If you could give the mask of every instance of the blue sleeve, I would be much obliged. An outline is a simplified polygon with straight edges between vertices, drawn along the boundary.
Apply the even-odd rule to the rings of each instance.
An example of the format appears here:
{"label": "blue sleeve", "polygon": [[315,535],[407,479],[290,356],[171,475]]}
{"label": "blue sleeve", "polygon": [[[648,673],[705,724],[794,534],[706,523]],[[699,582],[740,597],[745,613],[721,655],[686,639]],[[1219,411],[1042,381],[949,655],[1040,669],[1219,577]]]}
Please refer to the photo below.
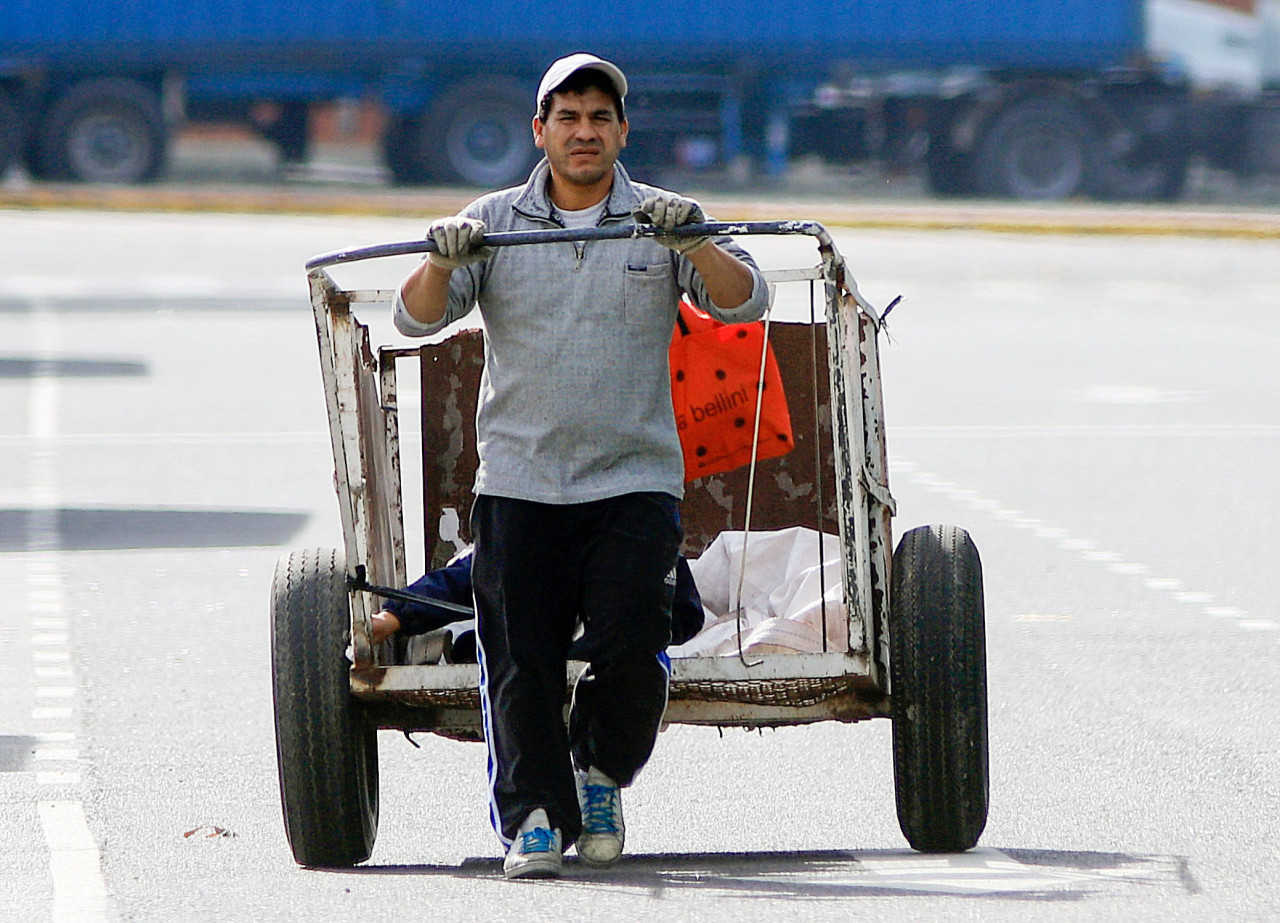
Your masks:
{"label": "blue sleeve", "polygon": [[[411,584],[407,589],[411,593],[460,605],[471,606],[473,602],[471,576],[471,554],[461,556],[444,568],[429,572]],[[384,602],[382,608],[395,615],[401,624],[401,633],[410,635],[425,633],[458,620],[458,615],[420,603],[389,599]]]}

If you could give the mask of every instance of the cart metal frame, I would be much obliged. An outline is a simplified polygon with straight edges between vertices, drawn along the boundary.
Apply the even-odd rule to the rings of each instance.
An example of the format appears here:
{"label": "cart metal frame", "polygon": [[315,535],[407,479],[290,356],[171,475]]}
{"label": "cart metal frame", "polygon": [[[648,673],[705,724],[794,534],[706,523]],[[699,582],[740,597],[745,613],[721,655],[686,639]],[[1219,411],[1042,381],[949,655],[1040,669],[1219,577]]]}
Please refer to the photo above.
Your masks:
{"label": "cart metal frame", "polygon": [[[974,846],[985,824],[988,798],[985,648],[980,560],[967,532],[952,526],[917,527],[891,551],[895,504],[889,490],[878,342],[884,318],[862,297],[827,229],[813,221],[704,223],[677,229],[689,236],[808,236],[817,244],[816,264],[764,274],[771,288],[796,282],[824,292],[824,323],[770,325],[797,434],[791,454],[688,484],[682,508],[687,553],[697,554],[724,528],[803,526],[838,532],[849,647],[825,653],[673,658],[666,723],[755,728],[886,717],[893,719],[895,784],[900,825],[912,847],[930,851],[960,851]],[[476,382],[482,361],[480,333],[473,331],[418,347],[374,345],[354,311],[373,305],[388,311],[395,290],[339,288],[327,270],[338,264],[434,251],[431,241],[412,241],[327,253],[307,262],[327,408],[343,537],[342,549],[314,549],[281,558],[272,587],[272,649],[278,761],[286,828],[296,861],[306,866],[346,866],[369,858],[377,831],[377,728],[431,732],[458,739],[482,740],[478,667],[473,664],[409,665],[395,643],[372,644],[370,619],[379,606],[375,591],[407,585],[397,364],[414,364],[423,384],[421,413],[427,566],[443,564],[440,523],[467,528]],[[485,246],[516,246],[657,236],[656,227],[635,225],[486,234]],[[787,360],[803,339],[810,354],[811,383],[789,374]],[[583,665],[570,663],[566,675],[566,711],[573,682]],[[812,483],[798,484],[799,465],[812,463]]]}
{"label": "cart metal frame", "polygon": [[[886,654],[890,524],[894,508],[887,482],[877,340],[879,316],[860,295],[826,229],[814,221],[709,223],[685,232],[739,235],[804,235],[816,239],[819,260],[814,266],[765,274],[770,285],[811,281],[823,285],[835,452],[834,467],[845,593],[853,644],[848,652],[674,659],[667,722],[751,727],[778,726],[830,719],[849,721],[886,715]],[[367,328],[353,315],[353,306],[391,303],[395,291],[338,289],[325,269],[338,263],[431,250],[430,242],[418,241],[324,255],[308,263],[332,440],[346,559],[353,584],[407,585],[399,448],[401,423],[396,402],[396,362],[421,356],[421,349],[390,346],[371,349]],[[352,590],[353,693],[370,707],[379,726],[466,734],[479,732],[478,674],[472,665],[395,665],[370,644],[370,617],[379,603],[368,591]],[[486,245],[507,246],[652,235],[653,228],[634,226],[573,231],[519,232],[487,236]]]}

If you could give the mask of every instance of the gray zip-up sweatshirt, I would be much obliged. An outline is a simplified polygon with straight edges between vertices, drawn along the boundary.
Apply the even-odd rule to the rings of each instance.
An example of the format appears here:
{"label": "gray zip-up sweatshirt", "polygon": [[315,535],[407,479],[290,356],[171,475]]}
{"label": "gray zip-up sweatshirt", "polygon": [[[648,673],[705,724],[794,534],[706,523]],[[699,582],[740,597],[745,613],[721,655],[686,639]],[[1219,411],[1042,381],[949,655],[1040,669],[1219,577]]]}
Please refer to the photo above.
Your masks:
{"label": "gray zip-up sweatshirt", "polygon": [[[479,459],[475,493],[560,504],[587,502],[640,490],[683,496],[684,466],[671,403],[668,351],[681,292],[687,292],[700,308],[727,323],[757,320],[767,307],[767,288],[751,257],[727,237],[715,241],[751,268],[755,286],[749,300],[729,311],[714,306],[691,262],[649,238],[502,247],[485,260],[452,272],[448,311],[438,324],[424,325],[397,311],[396,325],[405,335],[432,335],[479,305],[485,328],[485,365],[480,385],[476,425]],[[560,226],[547,192],[549,166],[544,159],[525,185],[485,195],[464,209],[463,214],[483,220],[489,233]],[[600,224],[633,222],[632,212],[655,187],[633,183],[619,164]]]}

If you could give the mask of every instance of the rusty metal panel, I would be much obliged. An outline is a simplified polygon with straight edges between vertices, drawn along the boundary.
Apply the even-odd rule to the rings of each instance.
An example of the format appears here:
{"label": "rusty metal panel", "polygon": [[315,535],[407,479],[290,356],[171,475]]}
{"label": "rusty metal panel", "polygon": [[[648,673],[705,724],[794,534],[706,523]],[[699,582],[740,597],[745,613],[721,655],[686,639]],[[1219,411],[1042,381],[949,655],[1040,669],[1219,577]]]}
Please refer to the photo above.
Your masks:
{"label": "rusty metal panel", "polygon": [[[829,379],[826,368],[827,345],[825,325],[772,323],[771,339],[787,396],[796,447],[786,455],[757,464],[752,529],[768,530],[800,525],[835,533],[839,530],[834,490]],[[427,512],[428,569],[442,566],[456,549],[440,540],[440,521],[451,509],[459,517],[462,539],[470,541],[467,524],[471,503],[471,489],[477,465],[474,428],[475,408],[483,357],[482,333],[472,330],[422,349],[424,494]],[[745,528],[748,469],[744,468],[689,483],[681,510],[685,531],[684,554],[698,556],[721,531]]]}
{"label": "rusty metal panel", "polygon": [[480,330],[463,330],[442,343],[425,346],[421,348],[423,489],[425,512],[424,522],[427,571],[443,567],[459,549],[446,538],[455,531],[462,542],[471,543],[469,520],[472,502],[472,489],[478,463],[475,429],[475,420],[479,383],[484,364],[483,335]]}
{"label": "rusty metal panel", "polygon": [[403,586],[408,583],[403,516],[402,481],[399,428],[398,399],[395,351],[384,348],[379,351],[381,407],[384,414],[386,454],[389,467],[386,473],[386,491],[384,499],[388,506],[388,517],[391,530],[391,552],[394,575],[392,585]]}
{"label": "rusty metal panel", "polygon": [[[823,281],[827,308],[827,324],[772,324],[771,337],[792,415],[796,447],[790,455],[758,464],[751,517],[753,530],[804,526],[838,534],[854,650],[812,655],[770,655],[750,663],[729,658],[694,658],[673,663],[670,721],[756,727],[884,716],[891,500],[888,488],[876,337],[881,321],[861,296],[824,228],[788,225],[753,228],[752,233],[807,233],[817,237],[823,265],[817,270],[787,270],[772,282]],[[423,470],[429,568],[441,566],[470,535],[468,525],[476,463],[474,417],[483,361],[483,336],[474,329],[421,349],[384,348],[375,363],[366,329],[350,315],[351,304],[385,300],[385,292],[339,292],[320,268],[309,265],[349,569],[364,563],[373,582],[402,583],[403,555],[395,360],[410,357],[421,364]],[[354,659],[351,689],[370,705],[381,727],[422,728],[470,740],[480,732],[475,667],[377,665],[368,638],[369,593],[352,595]],[[688,554],[698,554],[721,530],[745,528],[748,468],[689,483],[684,509]]]}
{"label": "rusty metal panel", "polygon": [[[396,578],[392,519],[397,506],[387,501],[392,492],[399,498],[400,482],[388,455],[387,426],[378,391],[377,364],[370,347],[368,329],[350,314],[348,294],[337,289],[323,271],[314,271],[310,278],[322,373],[325,386],[335,470],[335,484],[343,527],[345,563],[349,574],[362,565],[370,582],[393,582]],[[366,593],[351,594],[354,656],[356,664],[372,664],[374,656],[369,637],[369,618],[377,603]]]}
{"label": "rusty metal panel", "polygon": [[863,410],[858,341],[858,319],[854,299],[845,297],[840,285],[829,280],[827,294],[829,338],[829,360],[832,394],[833,444],[836,475],[836,490],[840,512],[838,519],[841,539],[844,593],[850,616],[851,644],[865,650],[869,608],[868,583],[864,550],[867,534],[865,493],[860,477],[863,465]]}
{"label": "rusty metal panel", "polygon": [[320,269],[309,274],[309,279],[321,370],[335,471],[334,476],[347,560],[355,553],[353,517],[347,480],[346,447],[342,432],[341,405],[333,342],[332,319],[333,312],[347,309],[346,294],[338,290],[327,273]]}
{"label": "rusty metal panel", "polygon": [[359,429],[360,469],[364,489],[359,497],[362,502],[366,534],[364,562],[369,582],[383,584],[395,582],[394,536],[397,530],[390,497],[400,495],[400,485],[393,469],[388,446],[387,415],[383,409],[378,387],[378,364],[370,348],[368,328],[356,323],[351,331],[354,340],[353,356],[356,360],[355,381],[359,405],[357,424]]}
{"label": "rusty metal panel", "polygon": [[864,313],[859,318],[860,361],[862,366],[863,414],[865,441],[865,472],[868,491],[870,590],[872,611],[865,623],[866,650],[871,654],[871,678],[886,688],[888,683],[890,578],[892,558],[892,518],[896,510],[889,488],[887,450],[878,346],[879,326],[873,318]]}

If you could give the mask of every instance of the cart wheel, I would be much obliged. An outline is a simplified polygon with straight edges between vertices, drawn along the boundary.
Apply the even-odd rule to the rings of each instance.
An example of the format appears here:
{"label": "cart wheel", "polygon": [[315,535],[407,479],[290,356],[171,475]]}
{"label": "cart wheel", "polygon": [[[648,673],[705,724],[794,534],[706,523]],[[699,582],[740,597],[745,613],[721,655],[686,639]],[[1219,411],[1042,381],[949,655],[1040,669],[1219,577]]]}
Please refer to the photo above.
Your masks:
{"label": "cart wheel", "polygon": [[310,549],[293,553],[278,562],[272,586],[272,645],[274,702],[279,775],[286,832],[295,859],[301,866],[348,867],[369,858],[376,835],[379,803],[376,728],[366,722],[361,705],[351,694],[347,650],[350,627],[349,601],[344,564],[338,552],[330,549]]}
{"label": "cart wheel", "polygon": [[903,536],[893,556],[890,622],[890,663],[896,800],[900,827],[912,847],[923,852],[959,852],[974,847],[986,823],[988,804],[988,747],[984,621],[981,563],[976,548],[966,531],[952,526],[927,526],[911,530]]}

